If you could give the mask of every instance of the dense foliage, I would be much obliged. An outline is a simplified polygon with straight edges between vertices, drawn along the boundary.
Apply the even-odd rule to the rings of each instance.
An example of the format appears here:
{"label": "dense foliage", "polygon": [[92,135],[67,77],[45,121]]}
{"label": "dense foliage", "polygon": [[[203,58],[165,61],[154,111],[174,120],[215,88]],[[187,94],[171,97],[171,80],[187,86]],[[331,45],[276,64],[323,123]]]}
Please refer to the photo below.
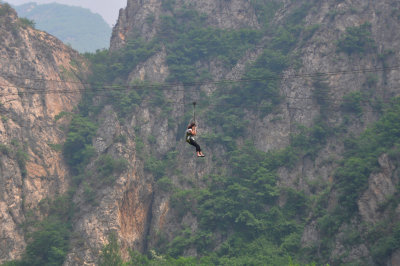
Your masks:
{"label": "dense foliage", "polygon": [[3,264],[9,266],[48,266],[62,265],[69,250],[71,233],[72,227],[71,222],[74,206],[72,202],[71,195],[67,193],[67,195],[58,197],[52,201],[47,199],[40,202],[40,208],[47,216],[42,220],[37,223],[37,218],[28,216],[25,225],[25,227],[32,229],[33,227],[33,232],[27,234],[28,237],[27,246],[21,260],[8,262],[8,263]]}
{"label": "dense foliage", "polygon": [[374,172],[380,169],[378,162],[378,157],[384,153],[396,151],[400,144],[400,102],[397,98],[391,108],[387,110],[380,120],[372,127],[367,130],[357,138],[352,138],[345,140],[345,146],[346,150],[344,156],[341,167],[338,168],[335,174],[337,181],[337,185],[340,192],[339,200],[344,208],[342,211],[347,210],[348,215],[354,214],[357,209],[356,201],[362,192],[366,189],[369,175]]}
{"label": "dense foliage", "polygon": [[[87,53],[86,56],[92,63],[93,74],[90,78],[90,83],[102,86],[112,83],[114,85],[120,81],[126,81],[127,78],[130,72],[139,63],[145,60],[156,52],[160,48],[155,41],[148,43],[140,38],[129,40],[124,48],[114,52],[110,55],[108,50],[104,50],[98,51],[94,54]],[[125,83],[120,85],[126,85]]]}
{"label": "dense foliage", "polygon": [[357,27],[350,27],[346,28],[346,32],[342,38],[338,42],[338,51],[347,53],[348,55],[355,54],[363,54],[369,51],[375,47],[375,42],[371,35],[371,23],[365,23]]}
{"label": "dense foliage", "polygon": [[[307,201],[303,193],[292,190],[281,190],[277,185],[276,168],[285,163],[286,157],[273,153],[266,154],[255,149],[250,143],[242,148],[233,152],[229,162],[232,167],[232,175],[214,175],[209,177],[207,188],[176,192],[171,199],[172,205],[181,212],[193,211],[198,218],[200,230],[193,234],[188,231],[183,231],[181,237],[177,237],[166,249],[167,254],[174,257],[181,255],[185,248],[192,246],[196,248],[199,253],[204,254],[211,252],[210,257],[217,264],[257,264],[265,262],[275,265],[288,263],[291,254],[299,250],[300,246],[300,235],[303,225],[303,216],[307,208]],[[285,204],[280,208],[276,201],[281,192],[287,196]],[[218,232],[224,240],[222,245],[217,248],[215,236]],[[260,249],[256,248],[257,244],[264,247]],[[216,247],[217,252],[212,252]]]}
{"label": "dense foliage", "polygon": [[26,18],[19,18],[19,24],[23,27],[29,27],[34,28],[36,24],[34,21]]}
{"label": "dense foliage", "polygon": [[236,30],[223,30],[207,26],[205,21],[206,17],[193,10],[182,9],[175,12],[174,16],[164,16],[161,31],[157,37],[167,44],[167,62],[170,73],[168,81],[177,81],[185,83],[200,81],[211,78],[210,74],[203,68],[198,66],[197,62],[206,62],[211,58],[216,58],[227,68],[232,67],[244,52],[256,44],[261,37],[260,33],[255,30],[246,29]]}
{"label": "dense foliage", "polygon": [[[332,211],[328,212],[324,210],[318,214],[322,215],[318,220],[319,225],[324,236],[325,245],[322,249],[329,249],[333,237],[342,225],[357,219],[358,209],[357,201],[368,186],[368,179],[371,174],[380,171],[380,166],[377,160],[384,154],[388,154],[396,163],[400,157],[398,158],[400,142],[400,100],[396,97],[384,113],[380,120],[370,127],[358,137],[352,137],[345,140],[345,148],[344,159],[340,162],[340,166],[336,170],[334,176],[336,181],[333,189],[337,190],[338,198],[338,204]],[[368,232],[362,234],[355,229],[351,232],[354,237],[348,244],[357,244],[361,243],[363,237],[369,245],[373,258],[377,264],[381,264],[396,248],[400,247],[400,239],[398,239],[397,233],[393,235],[389,232],[399,232],[395,220],[388,219],[381,222],[383,224],[366,228]],[[384,204],[382,204],[382,210],[387,209],[391,210],[388,217],[394,216],[393,208],[399,204],[398,197],[400,189],[397,185],[395,194]]]}
{"label": "dense foliage", "polygon": [[[219,106],[209,109],[207,119],[211,125],[221,124],[224,133],[213,136],[205,137],[206,141],[215,143],[221,141],[231,152],[227,159],[232,168],[232,174],[217,174],[209,176],[207,188],[202,189],[195,187],[188,190],[176,190],[164,174],[174,167],[173,161],[175,156],[173,151],[162,158],[151,154],[143,155],[145,170],[153,173],[159,185],[163,184],[175,191],[171,198],[171,204],[183,217],[190,209],[198,218],[200,229],[195,233],[184,229],[169,245],[161,244],[155,248],[167,257],[161,256],[165,263],[221,264],[225,265],[240,264],[262,264],[267,262],[274,265],[291,263],[291,259],[300,249],[300,238],[308,205],[308,200],[304,193],[289,189],[278,188],[276,169],[288,163],[292,164],[302,153],[305,144],[298,141],[291,147],[279,152],[265,154],[259,151],[250,143],[241,148],[236,146],[235,139],[245,133],[246,123],[243,119],[244,113],[237,107],[262,103],[265,114],[271,112],[280,101],[279,89],[280,75],[295,58],[290,56],[290,51],[300,36],[302,20],[307,13],[307,5],[295,10],[288,22],[272,32],[273,40],[267,44],[254,64],[248,66],[244,79],[249,80],[243,87],[223,83],[220,91],[213,95],[212,102]],[[115,82],[117,78],[125,77],[136,64],[158,50],[157,42],[166,43],[167,62],[170,73],[167,81],[174,82],[178,81],[189,87],[194,82],[203,81],[211,78],[210,74],[198,67],[212,58],[221,62],[227,69],[231,68],[244,53],[257,45],[262,36],[262,31],[242,29],[233,31],[212,28],[206,25],[204,16],[190,9],[172,10],[173,16],[164,16],[161,32],[154,40],[146,43],[141,40],[131,41],[126,48],[109,57],[105,51],[94,55],[88,55],[92,60],[95,71],[95,80],[105,82]],[[115,92],[108,92],[118,107],[124,106],[125,101],[139,104],[143,99],[144,94],[131,85],[131,90],[117,90],[120,96],[114,98]],[[328,134],[321,134],[322,127],[314,130],[303,130],[302,137],[313,145],[323,141]],[[102,263],[108,260],[118,260],[118,250],[116,241],[110,238],[110,244],[106,247]],[[202,256],[202,260],[180,257],[188,247],[195,248]],[[147,263],[155,263],[157,258],[150,259],[134,253],[132,260],[140,260]],[[258,13],[267,27],[271,9],[262,14]],[[286,195],[285,203],[281,206],[276,205],[280,194]],[[214,236],[219,234],[225,239],[218,247]],[[129,62],[125,62],[126,54],[135,54]],[[150,135],[147,142],[152,146],[152,140]],[[275,11],[278,5],[271,4]],[[146,84],[141,84],[141,89],[146,88]],[[120,112],[122,116],[128,112]]]}
{"label": "dense foliage", "polygon": [[71,121],[68,132],[66,141],[63,147],[63,153],[66,160],[76,175],[84,171],[84,167],[86,166],[90,159],[94,154],[94,149],[92,145],[92,139],[95,135],[96,131],[96,125],[89,120],[88,118],[77,115],[74,115]]}

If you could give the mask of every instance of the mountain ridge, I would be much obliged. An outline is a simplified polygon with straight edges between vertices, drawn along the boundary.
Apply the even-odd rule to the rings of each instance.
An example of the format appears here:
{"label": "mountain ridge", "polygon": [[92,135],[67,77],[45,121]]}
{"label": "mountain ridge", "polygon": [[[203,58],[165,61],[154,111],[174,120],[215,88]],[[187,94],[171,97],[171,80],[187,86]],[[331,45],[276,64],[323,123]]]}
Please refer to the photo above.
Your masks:
{"label": "mountain ridge", "polygon": [[53,3],[49,4],[38,4],[33,2],[17,6],[14,7],[21,17],[26,17],[34,21],[37,28],[45,31],[59,38],[65,43],[69,44],[75,49],[82,53],[85,52],[94,52],[99,49],[106,49],[109,45],[109,40],[111,33],[111,29],[101,16],[98,14],[93,13],[88,9],[84,8]]}

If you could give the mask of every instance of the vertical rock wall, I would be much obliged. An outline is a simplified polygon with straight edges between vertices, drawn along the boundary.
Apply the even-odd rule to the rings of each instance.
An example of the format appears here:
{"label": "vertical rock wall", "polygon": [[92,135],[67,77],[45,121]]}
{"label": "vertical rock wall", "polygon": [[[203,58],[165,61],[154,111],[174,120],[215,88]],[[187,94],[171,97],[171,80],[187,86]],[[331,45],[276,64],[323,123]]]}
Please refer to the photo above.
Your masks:
{"label": "vertical rock wall", "polygon": [[41,200],[57,195],[66,191],[69,185],[69,174],[60,152],[56,147],[62,144],[65,138],[65,132],[60,128],[68,126],[65,119],[55,120],[56,115],[63,111],[68,112],[72,111],[78,103],[83,86],[80,82],[79,76],[81,72],[87,71],[84,60],[74,51],[52,36],[25,25],[19,19],[14,11],[4,4],[0,5],[0,122],[0,262],[18,258],[24,250],[26,244],[23,225],[30,212],[35,210]]}
{"label": "vertical rock wall", "polygon": [[[384,69],[388,66],[396,66],[400,55],[399,19],[395,10],[399,10],[399,3],[393,0],[381,1],[347,0],[345,1],[315,1],[308,11],[305,21],[305,27],[309,29],[315,28],[310,36],[304,31],[295,49],[300,67],[292,66],[284,74],[280,90],[285,99],[274,113],[262,118],[255,113],[248,113],[248,119],[252,121],[247,134],[260,149],[265,151],[282,148],[290,144],[290,135],[296,133],[297,125],[312,126],[321,113],[321,106],[314,97],[315,86],[313,77],[308,74],[325,73],[324,80],[329,88],[329,111],[325,121],[332,127],[337,127],[344,123],[341,107],[343,96],[356,91],[369,91],[372,97],[388,99],[399,94],[399,69]],[[335,138],[329,138],[326,144],[315,158],[304,157],[294,168],[283,168],[279,170],[279,184],[310,192],[310,183],[332,184],[333,180],[332,176],[343,151],[343,141]],[[160,15],[172,13],[161,1],[132,1],[121,12],[111,40],[111,50],[121,49],[129,38],[141,37],[148,40],[155,36],[159,27]],[[176,6],[192,8],[208,15],[208,23],[213,27],[228,29],[249,28],[256,29],[260,27],[247,1],[205,1],[176,1]],[[394,181],[390,179],[391,174],[385,172],[396,171],[388,167],[383,156],[380,161],[384,170],[383,174],[371,176],[369,189],[364,193],[359,203],[361,215],[365,221],[379,220],[381,216],[376,210],[378,204],[393,193]],[[150,238],[152,242],[157,232],[164,231],[170,240],[177,226],[176,216],[171,209],[168,196],[161,191],[155,190]],[[348,27],[357,27],[369,22],[371,29],[371,36],[376,46],[362,55],[356,53],[349,55],[337,50],[338,40],[344,36]],[[217,61],[209,62],[208,69],[215,80],[240,78],[246,66],[257,58],[261,53],[261,49],[257,48],[247,53],[229,72],[218,66]],[[131,78],[142,79],[146,76],[161,83],[165,76],[159,75],[155,69],[169,69],[163,60],[152,59],[131,73]],[[351,117],[347,133],[358,135],[370,124],[378,119],[379,115],[367,104],[361,117]],[[282,5],[271,24],[277,29],[288,14],[300,7],[303,2],[280,1]],[[303,236],[304,241],[312,243],[319,239],[315,221],[311,221]],[[368,256],[365,246],[353,251],[349,257],[355,258],[359,255]],[[195,168],[197,163],[190,161],[181,166],[183,171]],[[206,93],[216,90],[212,85],[203,85],[200,90]],[[181,221],[191,221],[186,225],[196,228],[196,221],[188,216]],[[377,81],[372,88],[368,87],[368,79],[372,74]],[[147,134],[157,129],[150,123],[145,126]],[[202,122],[204,131],[210,132],[214,131]],[[207,172],[211,165],[207,162],[201,168]],[[335,191],[331,196],[331,205],[335,205]],[[184,154],[178,143],[177,145],[180,155]],[[148,110],[148,117],[157,118]],[[264,42],[272,41],[265,35]],[[157,58],[165,57],[161,52]],[[215,148],[212,153],[219,153]],[[192,180],[198,180],[192,175]]]}
{"label": "vertical rock wall", "polygon": [[[79,101],[82,84],[61,81],[79,81],[79,74],[85,70],[84,63],[77,54],[51,36],[21,25],[14,11],[0,17],[0,110],[1,114],[0,129],[0,211],[1,218],[0,239],[0,262],[17,258],[25,248],[24,231],[19,227],[25,220],[25,215],[36,207],[41,200],[64,192],[68,189],[69,175],[60,153],[55,147],[64,142],[65,132],[59,128],[67,125],[69,121],[54,119],[62,111],[72,111]],[[150,108],[144,101],[123,123],[119,122],[115,109],[106,105],[98,116],[99,128],[93,143],[98,156],[106,154],[127,160],[128,166],[111,185],[99,185],[92,179],[94,192],[92,204],[87,201],[87,188],[83,185],[77,190],[74,201],[78,208],[74,221],[74,234],[65,265],[96,265],[102,248],[111,233],[115,233],[126,257],[129,249],[145,251],[155,244],[160,232],[170,241],[180,227],[187,226],[196,231],[197,221],[189,214],[180,219],[171,206],[170,194],[159,188],[153,175],[144,170],[144,160],[136,149],[139,139],[143,142],[145,151],[150,149],[149,136],[158,136],[153,140],[156,153],[164,155],[174,147],[177,152],[178,169],[182,175],[172,174],[168,176],[174,184],[186,185],[179,179],[184,179],[201,186],[203,176],[210,173],[213,161],[210,155],[200,164],[182,141],[177,141],[180,127],[168,125],[168,117],[179,119],[185,111],[182,105],[174,105],[167,118],[160,108]],[[399,3],[393,0],[377,1],[347,0],[343,1],[315,1],[306,18],[306,28],[316,26],[312,35],[296,44],[298,68],[291,67],[284,74],[280,89],[285,100],[274,113],[265,117],[249,110],[247,118],[252,122],[247,134],[262,151],[285,148],[290,142],[290,133],[296,133],[296,124],[311,126],[321,112],[321,107],[313,97],[314,85],[308,74],[317,72],[336,73],[325,77],[330,90],[331,110],[326,119],[330,125],[339,126],[343,121],[338,100],[348,93],[366,88],[367,72],[348,73],[352,70],[379,68],[396,65],[400,55],[399,19],[391,11],[400,8]],[[126,8],[122,10],[111,40],[110,50],[114,51],[123,47],[130,38],[141,38],[148,40],[155,36],[160,27],[160,16],[172,14],[167,1],[153,0],[129,0]],[[310,192],[309,182],[319,180],[331,184],[333,171],[337,165],[333,161],[340,158],[343,148],[342,140],[331,138],[315,158],[304,157],[295,167],[279,169],[279,184]],[[245,0],[195,1],[175,1],[175,7],[189,7],[208,15],[209,26],[227,29],[260,28],[253,10]],[[368,190],[363,194],[358,203],[363,219],[368,222],[378,221],[380,217],[377,207],[385,197],[392,194],[395,183],[392,173],[397,170],[384,154],[380,159],[382,171],[371,176]],[[362,56],[336,52],[337,42],[348,28],[361,25],[366,22],[370,23],[372,35],[376,45],[375,50]],[[169,73],[166,61],[167,54],[164,48],[131,71],[127,83],[137,79],[164,82]],[[253,62],[262,53],[262,48],[256,48],[245,54],[232,69],[227,70],[214,59],[204,63],[215,80],[241,78],[247,64]],[[377,79],[373,94],[386,99],[399,94],[399,69],[375,72]],[[366,105],[362,118],[352,118],[348,131],[357,135],[379,117]],[[287,15],[298,7],[301,2],[284,1],[271,24],[277,28]],[[316,221],[310,221],[303,235],[303,242],[316,242],[319,238]],[[177,90],[165,92],[166,99],[178,102],[183,101],[184,95],[177,84]],[[207,83],[199,89],[207,95],[218,87]],[[199,117],[203,132],[214,132]],[[208,147],[209,151],[216,155],[223,153],[223,149]],[[356,257],[358,252],[368,256],[365,246],[360,248],[351,256]],[[115,141],[121,134],[127,138],[125,143]],[[342,250],[339,243],[335,252],[340,255]],[[392,259],[395,263],[399,257],[397,251]],[[262,41],[271,41],[266,34]],[[333,206],[335,196],[333,191],[331,197]],[[187,255],[196,255],[190,249]],[[87,170],[96,168],[93,163]]]}

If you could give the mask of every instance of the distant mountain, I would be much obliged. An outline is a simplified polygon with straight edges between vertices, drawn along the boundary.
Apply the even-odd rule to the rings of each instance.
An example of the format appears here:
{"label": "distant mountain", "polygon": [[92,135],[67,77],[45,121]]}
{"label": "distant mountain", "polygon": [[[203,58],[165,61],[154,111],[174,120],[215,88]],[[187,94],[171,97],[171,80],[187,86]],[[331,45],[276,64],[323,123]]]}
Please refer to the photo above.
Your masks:
{"label": "distant mountain", "polygon": [[59,4],[55,3],[39,5],[35,3],[28,3],[14,7],[20,17],[25,17],[35,22],[36,28],[47,32],[53,35],[80,52],[95,52],[97,49],[108,48],[111,34],[111,28],[99,14],[92,13],[89,9],[78,7]]}

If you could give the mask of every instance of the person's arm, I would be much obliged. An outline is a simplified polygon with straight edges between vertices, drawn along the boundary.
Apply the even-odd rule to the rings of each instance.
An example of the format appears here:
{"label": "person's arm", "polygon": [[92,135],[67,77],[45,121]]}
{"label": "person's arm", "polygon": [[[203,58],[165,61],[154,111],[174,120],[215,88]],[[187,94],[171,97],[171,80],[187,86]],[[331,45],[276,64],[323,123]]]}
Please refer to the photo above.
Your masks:
{"label": "person's arm", "polygon": [[192,135],[195,136],[197,134],[196,127],[193,127],[192,130]]}

